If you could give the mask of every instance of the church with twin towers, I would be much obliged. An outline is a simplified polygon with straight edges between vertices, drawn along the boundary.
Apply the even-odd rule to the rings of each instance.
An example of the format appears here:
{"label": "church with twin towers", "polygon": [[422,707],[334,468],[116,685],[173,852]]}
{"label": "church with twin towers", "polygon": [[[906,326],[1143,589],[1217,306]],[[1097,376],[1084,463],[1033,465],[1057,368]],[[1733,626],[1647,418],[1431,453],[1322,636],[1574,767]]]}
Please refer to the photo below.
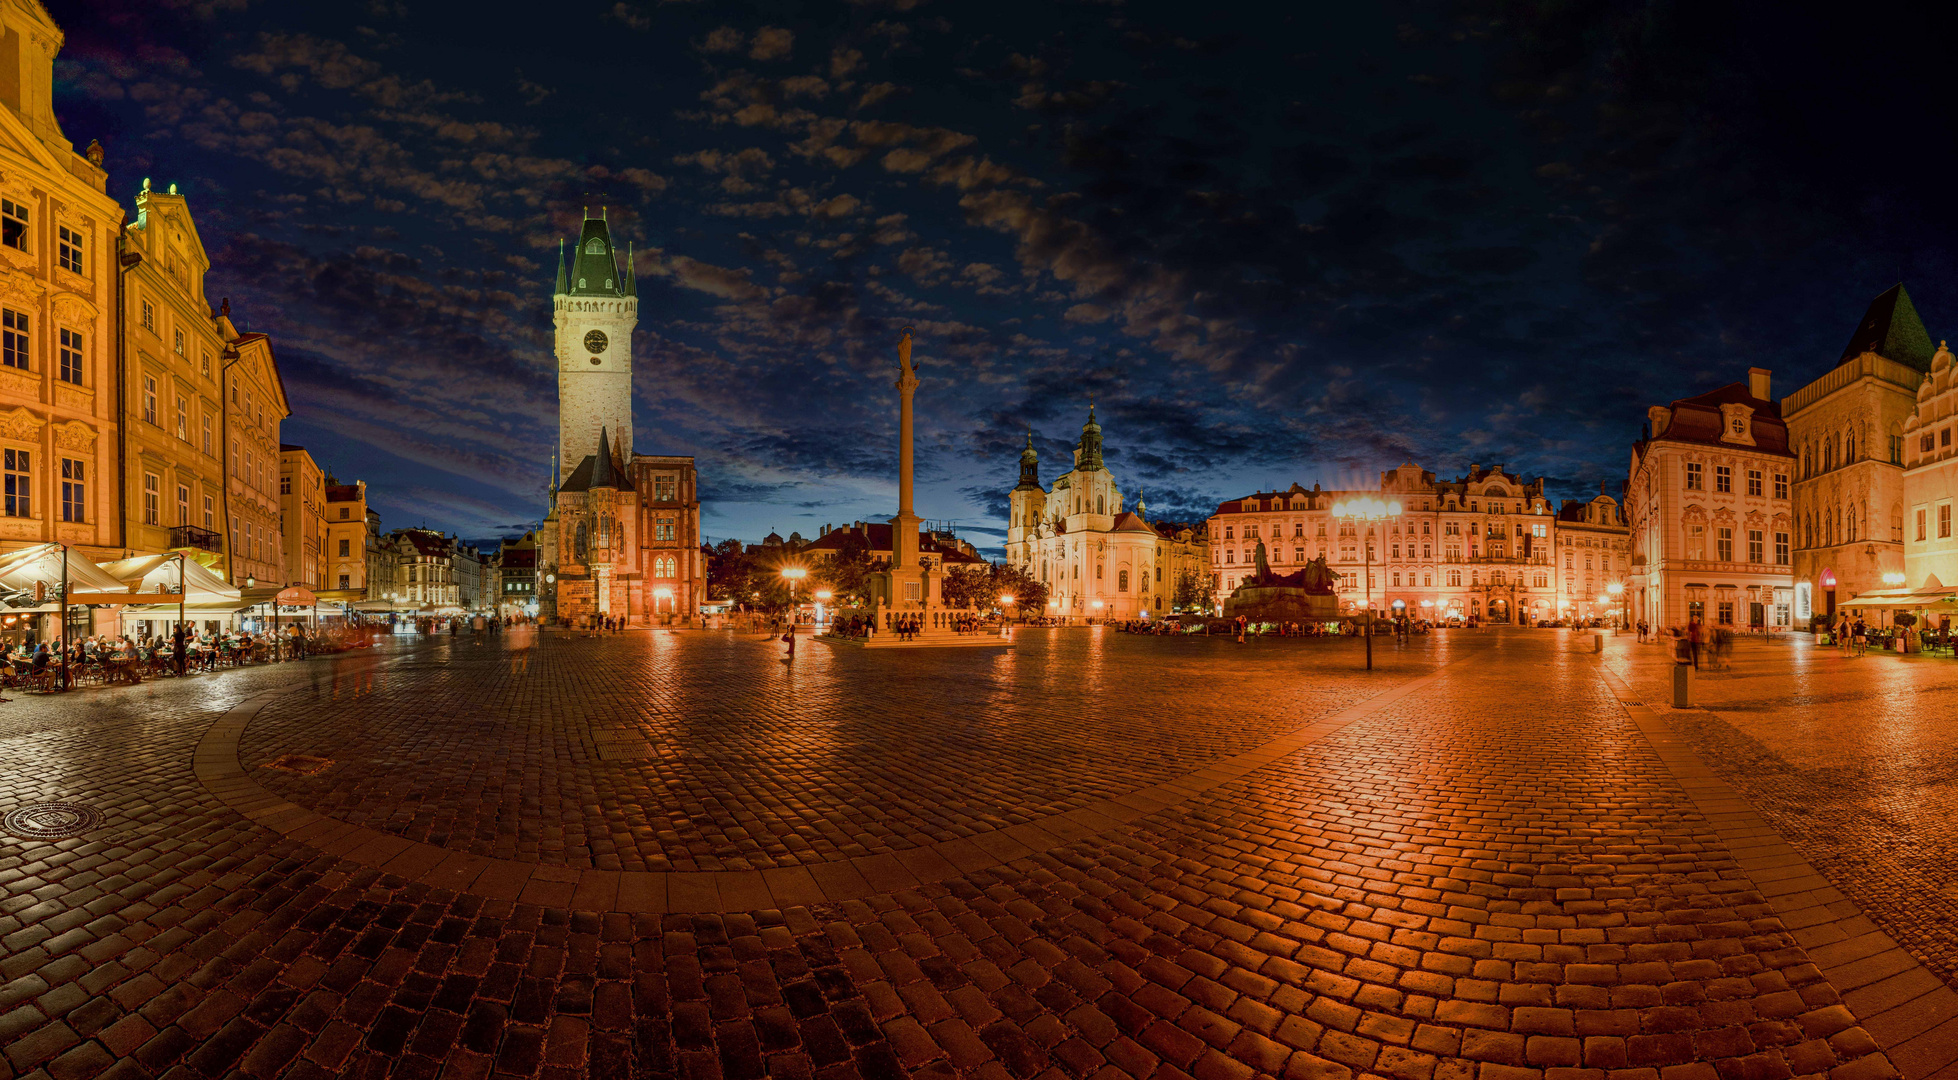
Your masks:
{"label": "church with twin towers", "polygon": [[694,617],[705,595],[705,568],[700,555],[700,519],[694,458],[641,452],[645,439],[634,422],[633,332],[638,322],[639,297],[630,248],[618,251],[604,207],[595,216],[587,209],[574,247],[560,250],[552,299],[559,424],[548,509],[539,536],[539,612],[546,619],[581,627],[600,617],[618,619],[628,626],[682,625]]}

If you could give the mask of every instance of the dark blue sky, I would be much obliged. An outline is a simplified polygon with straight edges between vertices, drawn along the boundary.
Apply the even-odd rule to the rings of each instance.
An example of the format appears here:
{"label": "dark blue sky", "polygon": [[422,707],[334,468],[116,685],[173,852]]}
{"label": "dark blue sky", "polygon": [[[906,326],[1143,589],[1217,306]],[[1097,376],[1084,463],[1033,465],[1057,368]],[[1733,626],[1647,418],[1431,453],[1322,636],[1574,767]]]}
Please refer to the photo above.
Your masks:
{"label": "dark blue sky", "polygon": [[1953,160],[1947,24],[1869,4],[1811,16],[1784,5],[1704,3],[1242,5],[894,0],[828,4],[275,2],[261,0],[50,1],[69,38],[57,76],[57,109],[69,138],[106,144],[113,192],[128,202],[144,176],[186,191],[241,327],[272,333],[295,411],[285,431],[344,479],[366,478],[389,527],[423,523],[477,537],[517,530],[540,514],[556,409],[548,298],[557,239],[575,233],[581,205],[609,204],[616,238],[637,243],[642,319],[634,342],[639,450],[699,457],[708,534],[752,538],[894,511],[893,345],[900,325],[918,327],[921,512],[997,545],[1024,429],[1033,427],[1051,480],[1095,399],[1116,477],[1159,517],[1201,519],[1220,500],[1264,485],[1357,483],[1408,458],[1444,474],[1501,461],[1574,498],[1620,479],[1645,406],[1772,369],[1781,395],[1830,367],[1869,299],[1902,276],[1936,338],[1949,333]]}

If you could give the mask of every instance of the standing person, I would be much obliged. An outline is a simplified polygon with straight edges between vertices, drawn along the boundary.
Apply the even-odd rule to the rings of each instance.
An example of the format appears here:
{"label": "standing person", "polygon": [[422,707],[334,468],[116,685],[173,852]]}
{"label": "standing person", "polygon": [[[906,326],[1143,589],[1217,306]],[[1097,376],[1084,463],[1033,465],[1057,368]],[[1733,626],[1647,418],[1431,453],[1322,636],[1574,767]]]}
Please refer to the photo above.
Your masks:
{"label": "standing person", "polygon": [[179,623],[174,631],[172,639],[172,652],[174,669],[178,676],[186,675],[186,662],[188,646],[188,636],[183,625]]}
{"label": "standing person", "polygon": [[1843,656],[1849,656],[1851,647],[1851,623],[1846,613],[1840,617],[1834,629],[1837,647]]}
{"label": "standing person", "polygon": [[1868,629],[1863,620],[1859,617],[1854,622],[1851,629],[1854,655],[1861,658],[1866,655],[1867,647]]}
{"label": "standing person", "polygon": [[1690,617],[1687,629],[1687,638],[1693,666],[1696,670],[1700,668],[1700,658],[1703,635],[1703,628],[1697,615]]}

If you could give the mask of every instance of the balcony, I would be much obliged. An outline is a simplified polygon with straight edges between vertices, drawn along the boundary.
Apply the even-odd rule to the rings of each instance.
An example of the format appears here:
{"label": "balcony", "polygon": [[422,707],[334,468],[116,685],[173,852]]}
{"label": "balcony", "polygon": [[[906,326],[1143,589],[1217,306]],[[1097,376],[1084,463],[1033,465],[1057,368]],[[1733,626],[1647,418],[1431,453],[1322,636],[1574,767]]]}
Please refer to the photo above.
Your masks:
{"label": "balcony", "polygon": [[171,528],[171,548],[193,548],[214,553],[222,551],[222,541],[219,533],[196,526],[183,525]]}

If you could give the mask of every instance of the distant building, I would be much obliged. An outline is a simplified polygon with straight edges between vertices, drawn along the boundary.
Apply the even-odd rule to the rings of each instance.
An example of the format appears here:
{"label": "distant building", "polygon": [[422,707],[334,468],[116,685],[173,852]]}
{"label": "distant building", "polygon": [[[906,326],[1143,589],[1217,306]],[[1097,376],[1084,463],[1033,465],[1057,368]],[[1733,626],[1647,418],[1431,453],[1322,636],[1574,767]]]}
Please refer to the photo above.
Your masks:
{"label": "distant building", "polygon": [[1620,504],[1601,487],[1600,493],[1589,500],[1564,500],[1558,513],[1553,535],[1556,565],[1552,576],[1562,584],[1559,611],[1577,619],[1610,619],[1623,614],[1631,622],[1625,595],[1630,567],[1629,527]]}
{"label": "distant building", "polygon": [[1806,627],[1813,615],[1832,616],[1838,606],[1863,593],[1894,587],[1882,575],[1904,573],[1906,561],[1906,528],[1905,425],[1918,405],[1918,390],[1933,362],[1933,346],[1901,283],[1875,298],[1839,358],[1825,374],[1782,400],[1781,407],[1797,462],[1793,486],[1795,625]]}
{"label": "distant building", "polygon": [[395,600],[399,606],[431,606],[438,609],[462,607],[456,580],[455,541],[451,538],[427,529],[403,529],[388,534],[386,544],[393,554]]}
{"label": "distant building", "polygon": [[495,555],[498,589],[497,615],[505,619],[520,615],[536,615],[538,611],[537,550],[536,532],[529,532],[516,541],[505,541]]}
{"label": "distant building", "polygon": [[1050,617],[1133,620],[1169,613],[1180,573],[1206,573],[1207,545],[1201,532],[1185,527],[1167,533],[1146,520],[1146,505],[1138,494],[1134,510],[1126,509],[1125,497],[1103,461],[1103,432],[1092,406],[1074,450],[1071,469],[1056,478],[1051,489],[1042,489],[1031,434],[1021,455],[1019,483],[1010,493],[1006,560],[1042,582],[1048,588]]}
{"label": "distant building", "polygon": [[452,581],[455,587],[455,603],[466,610],[475,611],[483,610],[486,606],[484,565],[480,553],[474,547],[455,540],[451,548]]}
{"label": "distant building", "polygon": [[[1336,588],[1342,611],[1374,610],[1436,621],[1457,618],[1502,623],[1526,623],[1559,615],[1562,603],[1550,562],[1554,521],[1542,482],[1509,474],[1500,466],[1471,465],[1468,473],[1456,481],[1442,481],[1411,462],[1381,474],[1378,488],[1332,491],[1293,485],[1287,491],[1261,492],[1221,504],[1207,525],[1213,579],[1219,603],[1254,573],[1256,550],[1261,542],[1273,573],[1288,574],[1321,557],[1338,576]],[[1359,497],[1399,503],[1401,514],[1371,522],[1343,519],[1332,512],[1335,505]]]}
{"label": "distant building", "polygon": [[[854,536],[862,539],[868,560],[887,563],[893,558],[893,526],[888,522],[860,522],[840,527],[823,526],[817,539],[801,544],[784,541],[774,534],[769,534],[775,543],[771,545],[766,538],[758,548],[778,547],[816,562],[834,558]],[[940,566],[985,565],[986,561],[973,545],[948,531],[925,528],[919,532],[921,557],[935,558]]]}
{"label": "distant building", "polygon": [[398,572],[396,546],[391,538],[383,535],[379,512],[370,506],[365,510],[366,518],[364,535],[367,600],[395,601],[401,599]]}
{"label": "distant building", "polygon": [[1929,590],[1958,585],[1958,535],[1954,531],[1954,503],[1958,500],[1958,443],[1952,432],[1958,425],[1958,366],[1954,365],[1952,352],[1941,342],[1930,363],[1927,377],[1920,386],[1914,410],[1903,425],[1906,580],[1903,587],[1912,590]]}
{"label": "distant building", "polygon": [[325,475],[304,447],[287,444],[280,447],[280,523],[286,580],[281,584],[302,586],[316,593],[324,587],[327,544]]}
{"label": "distant building", "polygon": [[1707,626],[1768,631],[1787,630],[1794,620],[1795,589],[1791,561],[1791,478],[1798,464],[1778,402],[1770,397],[1770,372],[1753,367],[1746,381],[1648,409],[1648,431],[1633,445],[1625,497],[1632,549],[1628,618],[1658,627],[1682,626],[1696,616]]}

